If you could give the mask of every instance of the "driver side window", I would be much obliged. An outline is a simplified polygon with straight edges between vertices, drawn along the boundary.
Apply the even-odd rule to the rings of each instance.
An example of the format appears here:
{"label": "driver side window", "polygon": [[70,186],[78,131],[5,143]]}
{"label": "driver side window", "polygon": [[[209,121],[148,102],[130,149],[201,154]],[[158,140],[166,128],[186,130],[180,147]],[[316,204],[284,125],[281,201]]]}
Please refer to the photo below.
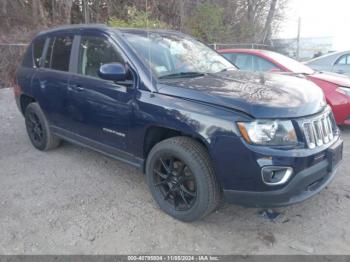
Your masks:
{"label": "driver side window", "polygon": [[107,39],[103,37],[87,36],[82,36],[81,38],[79,52],[78,73],[87,76],[98,77],[98,71],[101,65],[109,63],[120,63],[124,64],[124,61],[121,56],[114,47]]}

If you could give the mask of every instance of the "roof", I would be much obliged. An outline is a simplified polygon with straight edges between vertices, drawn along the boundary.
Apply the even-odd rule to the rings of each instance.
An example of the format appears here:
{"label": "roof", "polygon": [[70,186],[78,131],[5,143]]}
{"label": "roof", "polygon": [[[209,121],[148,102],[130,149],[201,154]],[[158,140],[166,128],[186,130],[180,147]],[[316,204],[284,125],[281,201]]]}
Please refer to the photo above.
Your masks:
{"label": "roof", "polygon": [[272,51],[260,49],[238,49],[232,48],[234,49],[222,49],[216,50],[220,53],[243,53],[259,55],[268,55],[274,52]]}
{"label": "roof", "polygon": [[236,48],[238,49],[232,48],[234,49],[222,49],[216,50],[220,53],[238,53],[254,55],[264,57],[269,57],[270,59],[270,54],[275,53],[275,52],[267,50],[259,49],[248,49]]}
{"label": "roof", "polygon": [[130,28],[112,28],[111,26],[111,29],[117,30],[124,33],[140,34],[155,33],[165,33],[180,34],[184,34],[178,31],[167,29],[152,29]]}
{"label": "roof", "polygon": [[158,29],[146,29],[128,28],[124,28],[110,27],[104,24],[75,24],[73,25],[65,25],[56,27],[43,31],[39,32],[38,36],[41,35],[49,34],[57,32],[69,30],[90,29],[109,30],[113,30],[118,32],[127,33],[139,34],[156,33],[164,33],[179,34],[183,34],[180,32],[172,30]]}

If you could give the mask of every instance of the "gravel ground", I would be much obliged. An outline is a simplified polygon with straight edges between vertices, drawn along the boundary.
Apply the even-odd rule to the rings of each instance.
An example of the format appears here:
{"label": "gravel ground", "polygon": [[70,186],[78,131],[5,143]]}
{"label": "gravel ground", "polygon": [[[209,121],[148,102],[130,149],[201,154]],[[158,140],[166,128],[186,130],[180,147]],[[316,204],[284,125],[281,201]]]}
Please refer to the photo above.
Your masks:
{"label": "gravel ground", "polygon": [[259,215],[259,209],[250,209],[228,204],[223,206],[216,212],[201,221],[189,224],[176,221],[158,209],[149,192],[143,175],[136,169],[92,151],[66,143],[58,149],[45,153],[35,150],[31,145],[25,131],[24,121],[17,109],[10,89],[2,89],[0,96],[0,254],[129,254],[133,253],[182,254],[333,254],[350,254],[350,229],[349,225],[350,209],[350,128],[343,128],[343,138],[345,142],[344,161],[339,168],[336,178],[328,188],[315,197],[301,204],[276,210],[282,214],[273,222]]}

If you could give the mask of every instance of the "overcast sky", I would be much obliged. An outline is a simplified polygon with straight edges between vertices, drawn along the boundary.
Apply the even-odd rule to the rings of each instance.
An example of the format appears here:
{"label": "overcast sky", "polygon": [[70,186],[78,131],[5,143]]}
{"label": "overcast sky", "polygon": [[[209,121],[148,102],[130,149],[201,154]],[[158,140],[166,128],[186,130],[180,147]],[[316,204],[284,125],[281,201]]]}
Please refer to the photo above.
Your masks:
{"label": "overcast sky", "polygon": [[297,33],[297,23],[298,17],[301,17],[301,37],[318,36],[334,36],[334,50],[341,50],[350,49],[350,0],[290,0],[290,4],[287,13],[287,18],[285,23],[282,27],[279,37],[288,38],[296,37]]}

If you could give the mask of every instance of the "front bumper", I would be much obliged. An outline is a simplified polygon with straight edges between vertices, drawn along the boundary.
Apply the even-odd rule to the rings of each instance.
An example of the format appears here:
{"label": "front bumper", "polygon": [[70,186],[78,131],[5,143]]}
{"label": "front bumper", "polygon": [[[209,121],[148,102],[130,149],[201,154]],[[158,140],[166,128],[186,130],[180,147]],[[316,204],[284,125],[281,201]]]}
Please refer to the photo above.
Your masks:
{"label": "front bumper", "polygon": [[[228,202],[250,207],[277,207],[286,206],[299,203],[317,194],[329,184],[335,176],[336,168],[333,168],[333,171],[330,171],[330,166],[331,164],[329,159],[325,159],[318,163],[297,173],[285,187],[275,190],[259,192],[251,191],[224,190],[224,199]],[[339,139],[336,144],[343,144],[342,140]]]}

